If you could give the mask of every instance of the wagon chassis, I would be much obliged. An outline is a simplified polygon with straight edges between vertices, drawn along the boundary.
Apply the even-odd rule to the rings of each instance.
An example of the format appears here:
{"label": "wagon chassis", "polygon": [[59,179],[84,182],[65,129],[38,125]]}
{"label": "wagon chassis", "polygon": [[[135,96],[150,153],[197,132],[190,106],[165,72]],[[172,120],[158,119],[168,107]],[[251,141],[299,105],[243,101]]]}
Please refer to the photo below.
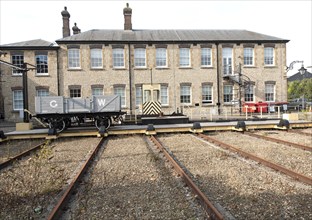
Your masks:
{"label": "wagon chassis", "polygon": [[79,126],[87,121],[91,121],[95,126],[98,130],[106,130],[112,125],[112,121],[114,121],[120,123],[124,120],[123,119],[122,115],[126,114],[126,112],[120,112],[122,111],[118,112],[92,112],[80,113],[82,112],[76,113],[57,113],[41,114],[37,114],[33,116],[39,119],[43,122],[48,124],[49,128],[50,129],[55,130],[55,132],[59,133],[75,124],[75,122]]}

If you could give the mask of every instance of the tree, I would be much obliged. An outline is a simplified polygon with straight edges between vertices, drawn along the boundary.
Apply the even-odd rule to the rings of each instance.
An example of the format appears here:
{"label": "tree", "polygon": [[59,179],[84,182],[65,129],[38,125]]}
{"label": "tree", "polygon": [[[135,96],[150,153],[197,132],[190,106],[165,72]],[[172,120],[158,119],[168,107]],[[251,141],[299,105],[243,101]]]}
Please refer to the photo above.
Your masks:
{"label": "tree", "polygon": [[291,99],[298,98],[304,96],[306,99],[311,100],[312,100],[312,78],[308,78],[310,79],[304,79],[300,81],[298,81],[288,82],[288,98]]}

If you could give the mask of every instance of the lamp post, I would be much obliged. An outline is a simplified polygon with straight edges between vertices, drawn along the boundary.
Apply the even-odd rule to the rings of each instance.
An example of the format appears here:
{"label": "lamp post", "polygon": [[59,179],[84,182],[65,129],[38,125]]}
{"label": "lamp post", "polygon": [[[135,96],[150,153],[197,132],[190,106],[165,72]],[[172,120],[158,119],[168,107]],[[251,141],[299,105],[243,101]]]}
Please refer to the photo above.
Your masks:
{"label": "lamp post", "polygon": [[299,69],[298,70],[302,76],[303,75],[304,75],[307,69],[303,67],[305,66],[301,65],[303,66]]}

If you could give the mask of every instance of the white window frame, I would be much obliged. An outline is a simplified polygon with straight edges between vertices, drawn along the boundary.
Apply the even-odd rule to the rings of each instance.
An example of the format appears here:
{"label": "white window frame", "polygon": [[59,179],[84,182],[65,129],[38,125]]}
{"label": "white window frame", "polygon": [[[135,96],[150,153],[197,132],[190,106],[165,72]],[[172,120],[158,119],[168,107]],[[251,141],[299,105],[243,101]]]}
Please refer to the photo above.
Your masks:
{"label": "white window frame", "polygon": [[103,67],[103,56],[102,49],[98,48],[94,48],[90,50],[90,57],[91,69],[102,69]]}
{"label": "white window frame", "polygon": [[70,97],[71,98],[81,98],[82,97],[81,90],[80,88],[71,88],[73,89],[69,89]]}
{"label": "white window frame", "polygon": [[[12,64],[21,68],[23,67],[24,59],[24,55],[22,54],[13,54],[15,55],[11,55],[11,60]],[[21,76],[23,72],[20,70],[13,68],[12,69],[12,75],[15,76]]]}
{"label": "white window frame", "polygon": [[48,56],[43,54],[39,54],[37,55],[36,56],[36,75],[49,75],[48,68]]}
{"label": "white window frame", "polygon": [[[189,85],[181,85],[180,88],[180,103],[186,105],[188,105],[192,103],[192,101],[191,86]],[[189,99],[189,102],[187,102],[187,99]],[[187,98],[188,97],[190,98]]]}
{"label": "white window frame", "polygon": [[135,98],[136,102],[136,107],[138,107],[142,106],[143,94],[143,90],[141,84],[140,86],[136,86],[136,94]]}
{"label": "white window frame", "polygon": [[212,54],[211,49],[212,48],[201,48],[201,66],[204,67],[210,67],[212,66],[212,62],[211,57],[212,57],[211,52]]}
{"label": "white window frame", "polygon": [[156,48],[156,67],[159,68],[163,68],[167,67],[167,48]]}
{"label": "white window frame", "polygon": [[68,68],[71,69],[79,69],[81,68],[80,59],[80,49],[76,48],[71,48],[69,49],[68,50]]}
{"label": "white window frame", "polygon": [[232,75],[234,71],[233,70],[233,49],[231,48],[222,48],[222,61],[223,71],[223,75]]}
{"label": "white window frame", "polygon": [[265,47],[264,50],[264,65],[267,66],[274,66],[274,48],[272,47]]}
{"label": "white window frame", "polygon": [[113,51],[113,68],[117,68],[115,69],[121,68],[125,68],[124,50],[124,49],[125,48],[114,48]]}
{"label": "white window frame", "polygon": [[169,104],[169,98],[168,85],[161,85],[161,92],[160,90],[161,98],[161,105],[164,106],[168,106]]}
{"label": "white window frame", "polygon": [[209,84],[203,84],[202,87],[202,104],[212,104],[213,102],[213,86]]}
{"label": "white window frame", "polygon": [[[233,92],[234,94],[234,89],[233,85],[224,85],[223,94],[223,99],[224,103],[229,104],[230,102],[231,104],[234,96]],[[231,89],[228,89],[229,88]]]}
{"label": "white window frame", "polygon": [[191,66],[190,57],[190,48],[180,48],[179,53],[179,63],[180,67],[189,67]]}
{"label": "white window frame", "polygon": [[134,51],[134,67],[137,68],[146,68],[146,49],[144,48],[135,48]]}
{"label": "white window frame", "polygon": [[254,102],[254,92],[255,90],[254,85],[247,85],[247,88],[245,88],[245,92],[244,99],[245,102]]}
{"label": "white window frame", "polygon": [[92,96],[95,95],[104,95],[104,91],[103,88],[99,87],[96,87],[92,88]]}
{"label": "white window frame", "polygon": [[254,48],[249,47],[245,47],[247,48],[244,48],[244,66],[254,66]]}
{"label": "white window frame", "polygon": [[126,106],[126,98],[125,87],[123,86],[118,86],[114,87],[114,93],[115,95],[119,95],[121,98],[121,107],[125,108]]}
{"label": "white window frame", "polygon": [[49,94],[49,90],[47,89],[37,89],[36,92],[36,96],[39,97],[43,97],[51,95]]}
{"label": "white window frame", "polygon": [[23,97],[23,90],[13,90],[12,98],[13,100],[13,109],[14,111],[18,111],[23,110],[24,106]]}
{"label": "white window frame", "polygon": [[275,102],[275,84],[271,83],[266,83],[265,86],[265,101],[268,102]]}

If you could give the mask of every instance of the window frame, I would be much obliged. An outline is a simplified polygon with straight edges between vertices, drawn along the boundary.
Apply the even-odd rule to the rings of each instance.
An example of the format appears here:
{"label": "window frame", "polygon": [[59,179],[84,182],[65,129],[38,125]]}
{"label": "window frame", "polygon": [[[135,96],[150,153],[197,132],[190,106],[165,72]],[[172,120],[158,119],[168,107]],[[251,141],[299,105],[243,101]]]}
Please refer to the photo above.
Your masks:
{"label": "window frame", "polygon": [[275,102],[275,84],[273,83],[266,83],[265,86],[265,92],[264,90],[265,100],[267,102]]}
{"label": "window frame", "polygon": [[[42,75],[49,75],[48,66],[48,55],[42,54],[38,54],[35,56],[36,62],[36,74],[37,76]],[[40,58],[44,58],[42,61]],[[37,59],[39,58],[39,60]],[[44,63],[45,62],[47,63]],[[38,71],[39,70],[41,71]]]}
{"label": "window frame", "polygon": [[201,48],[201,67],[212,67],[212,52],[211,48]]}
{"label": "window frame", "polygon": [[[115,86],[114,89],[114,94],[116,95],[120,95],[121,101],[121,106],[122,108],[126,108],[126,93],[125,86]],[[121,93],[119,93],[118,90],[121,91],[123,92]]]}
{"label": "window frame", "polygon": [[246,47],[245,49],[244,47],[244,66],[254,66],[254,48],[250,47]]}
{"label": "window frame", "polygon": [[186,68],[191,67],[190,52],[190,48],[180,48],[179,53],[179,67],[182,68]]}
{"label": "window frame", "polygon": [[144,48],[135,48],[134,51],[134,67],[137,68],[146,68],[146,49]]}
{"label": "window frame", "polygon": [[[21,68],[23,68],[24,60],[24,55],[22,54],[12,54],[11,56],[11,60],[12,64]],[[22,76],[23,72],[22,70],[17,70],[19,69],[12,68],[12,75],[15,76]]]}
{"label": "window frame", "polygon": [[113,68],[117,69],[124,68],[125,68],[125,53],[124,48],[113,48],[112,56],[113,60]]}
{"label": "window frame", "polygon": [[102,87],[95,87],[91,89],[91,92],[92,96],[97,95],[104,95],[104,91]]}
{"label": "window frame", "polygon": [[247,102],[251,102],[251,103],[255,101],[254,97],[254,93],[255,89],[254,85],[248,85],[247,90],[245,87],[244,101]]}
{"label": "window frame", "polygon": [[[91,49],[90,50],[90,68],[93,69],[103,69],[103,53],[101,48],[93,48]],[[101,56],[98,56],[99,55]]]}
{"label": "window frame", "polygon": [[[202,87],[202,100],[201,100],[203,105],[213,104],[213,85],[209,84],[203,84]],[[204,91],[205,88],[209,89],[207,91],[209,93],[205,94],[204,94],[206,91]],[[204,99],[205,96],[207,96],[207,99]]]}
{"label": "window frame", "polygon": [[274,55],[275,51],[273,47],[265,47],[264,50],[264,66],[274,66],[275,64],[274,59]]}
{"label": "window frame", "polygon": [[69,90],[69,94],[70,98],[81,98],[82,96],[81,92],[81,88],[70,88]]}
{"label": "window frame", "polygon": [[[160,95],[161,105],[164,106],[169,106],[169,90],[168,85],[161,85],[160,91]],[[166,100],[165,102],[162,100]]]}
{"label": "window frame", "polygon": [[[234,86],[232,85],[224,85],[223,90],[223,101],[225,104],[229,104],[233,102],[232,101],[234,96]],[[227,91],[226,88],[231,88],[231,89]]]}
{"label": "window frame", "polygon": [[68,51],[68,69],[81,69],[80,52],[80,48],[69,48]]}
{"label": "window frame", "polygon": [[156,48],[156,68],[166,68],[168,66],[167,61],[167,48]]}
{"label": "window frame", "polygon": [[49,89],[37,89],[36,92],[36,96],[39,97],[43,97],[50,96]]}
{"label": "window frame", "polygon": [[[191,105],[192,103],[191,85],[181,85],[180,88],[180,103],[184,105]],[[185,90],[186,89],[188,90]]]}
{"label": "window frame", "polygon": [[12,96],[13,106],[12,104],[13,111],[20,111],[24,109],[24,103],[23,94],[23,90],[19,90],[19,89],[17,90],[13,90],[12,92]]}

